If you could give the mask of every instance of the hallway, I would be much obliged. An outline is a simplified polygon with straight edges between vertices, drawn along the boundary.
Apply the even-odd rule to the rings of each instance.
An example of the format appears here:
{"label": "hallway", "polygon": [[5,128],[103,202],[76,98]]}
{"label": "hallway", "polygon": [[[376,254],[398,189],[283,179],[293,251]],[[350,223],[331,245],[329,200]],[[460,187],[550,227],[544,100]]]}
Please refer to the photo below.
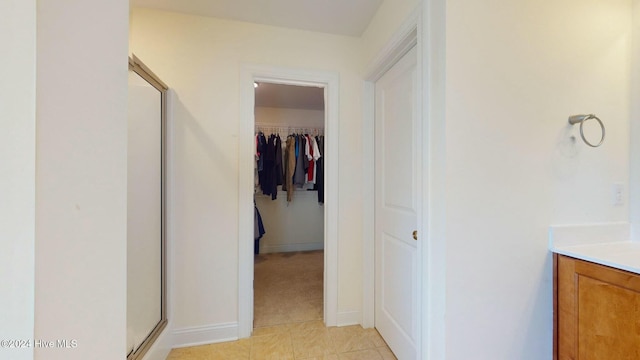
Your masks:
{"label": "hallway", "polygon": [[390,360],[396,359],[383,340],[375,329],[363,329],[360,325],[341,327],[325,327],[322,321],[323,303],[323,271],[324,255],[323,251],[260,254],[255,256],[255,287],[254,332],[251,338],[230,342],[177,349],[172,350],[167,360],[207,359],[244,360],[296,360],[300,359],[317,360]]}
{"label": "hallway", "polygon": [[223,360],[366,360],[395,360],[395,357],[375,329],[364,329],[358,325],[343,327],[325,327],[321,320],[287,324],[268,327],[256,328],[251,338],[230,342],[176,349],[172,350],[166,360],[195,360],[200,359]]}

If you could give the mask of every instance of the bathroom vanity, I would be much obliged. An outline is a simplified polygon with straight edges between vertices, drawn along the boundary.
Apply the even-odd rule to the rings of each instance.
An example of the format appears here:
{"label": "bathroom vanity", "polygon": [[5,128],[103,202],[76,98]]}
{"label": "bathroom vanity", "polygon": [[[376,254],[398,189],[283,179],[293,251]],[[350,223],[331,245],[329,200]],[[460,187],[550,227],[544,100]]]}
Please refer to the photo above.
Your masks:
{"label": "bathroom vanity", "polygon": [[640,243],[627,241],[612,241],[603,243],[574,243],[567,245],[551,245],[554,263],[554,359],[565,360],[612,359],[640,359]]}

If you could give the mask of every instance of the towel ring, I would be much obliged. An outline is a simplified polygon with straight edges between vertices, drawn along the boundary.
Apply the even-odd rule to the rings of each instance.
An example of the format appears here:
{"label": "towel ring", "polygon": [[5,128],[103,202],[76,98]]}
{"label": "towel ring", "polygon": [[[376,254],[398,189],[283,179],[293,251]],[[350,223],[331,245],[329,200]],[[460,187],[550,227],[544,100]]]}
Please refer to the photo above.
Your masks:
{"label": "towel ring", "polygon": [[[575,124],[580,123],[580,134],[583,141],[588,145],[592,147],[599,147],[603,142],[605,138],[605,128],[603,123],[598,117],[593,114],[586,115],[574,115],[570,116],[568,120],[571,125]],[[595,119],[599,124],[601,128],[602,135],[600,141],[595,145],[591,143],[585,138],[583,130],[583,125],[586,121],[591,119]]]}

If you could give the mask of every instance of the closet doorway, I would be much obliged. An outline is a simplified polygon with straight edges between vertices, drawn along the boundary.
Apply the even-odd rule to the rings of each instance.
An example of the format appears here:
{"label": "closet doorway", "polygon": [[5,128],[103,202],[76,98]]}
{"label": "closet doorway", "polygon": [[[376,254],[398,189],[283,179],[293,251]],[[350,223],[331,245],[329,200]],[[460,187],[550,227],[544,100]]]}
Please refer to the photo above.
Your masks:
{"label": "closet doorway", "polygon": [[[294,321],[303,321],[310,316],[322,319],[327,326],[337,326],[338,280],[338,157],[338,77],[336,73],[307,71],[266,66],[246,66],[241,69],[241,90],[242,94],[240,132],[240,175],[239,242],[238,338],[251,337],[255,322],[257,326]],[[307,190],[315,186],[306,185],[301,188],[294,184],[295,189],[289,203],[286,191],[278,191],[274,201],[271,193],[265,196],[259,187],[256,197],[256,126],[260,126],[265,135],[280,134],[280,141],[286,143],[289,133],[297,134],[324,135],[323,148],[320,152],[323,160],[324,204],[318,204],[318,190]],[[322,285],[322,290],[281,290],[282,302],[291,300],[291,304],[302,304],[301,308],[294,310],[290,307],[270,313],[254,312],[254,295],[257,301],[265,301],[257,283],[254,294],[254,281],[261,282],[257,273],[254,279],[254,271],[262,271],[268,263],[279,269],[274,260],[286,261],[294,270],[298,264],[321,262],[314,270],[308,269],[307,277]],[[282,110],[264,109],[256,101],[255,94],[261,86],[267,87],[274,85],[314,88],[322,93],[324,104],[324,113],[309,124],[292,123],[284,124],[275,119],[273,115],[278,113],[282,114]],[[322,234],[295,240],[291,243],[284,242],[282,237],[293,229],[269,227],[268,222],[284,214],[274,214],[276,208],[290,218],[286,221],[292,221],[297,215],[323,214],[314,218],[315,228],[322,227]],[[255,237],[256,203],[259,208],[265,221],[265,236],[256,244]],[[283,289],[295,279],[289,275],[277,280]],[[269,305],[277,300],[269,300],[261,305],[268,312]],[[305,269],[295,276],[300,280],[305,280]],[[254,267],[256,245],[261,253]],[[298,211],[290,211],[297,206],[307,207]],[[320,317],[317,308],[321,303]],[[289,100],[297,95],[289,95]],[[271,255],[272,251],[280,255]],[[314,172],[317,181],[318,174]]]}
{"label": "closet doorway", "polygon": [[256,82],[255,87],[255,182],[254,255],[254,329],[271,326],[301,322],[323,320],[324,264],[324,133],[325,117],[324,88],[316,86],[303,86]]}

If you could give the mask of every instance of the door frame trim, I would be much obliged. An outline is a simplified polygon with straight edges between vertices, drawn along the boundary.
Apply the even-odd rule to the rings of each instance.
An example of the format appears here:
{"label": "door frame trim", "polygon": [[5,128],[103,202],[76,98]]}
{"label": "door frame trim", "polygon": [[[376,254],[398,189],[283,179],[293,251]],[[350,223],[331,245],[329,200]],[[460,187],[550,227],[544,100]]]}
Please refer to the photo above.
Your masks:
{"label": "door frame trim", "polygon": [[[444,193],[438,176],[442,176],[443,165],[432,149],[441,147],[444,137],[444,118],[440,112],[444,94],[439,82],[434,82],[436,72],[445,70],[438,67],[442,49],[439,39],[444,33],[439,22],[432,22],[434,14],[431,10],[440,10],[438,0],[432,0],[421,3],[402,24],[371,64],[365,78],[363,93],[363,152],[364,156],[363,169],[365,181],[363,185],[365,194],[375,194],[375,130],[375,82],[415,45],[417,49],[417,110],[418,122],[416,131],[420,140],[417,157],[419,168],[417,179],[418,184],[417,229],[420,240],[417,245],[417,314],[416,351],[418,359],[444,359],[445,331],[444,320],[445,297],[444,261],[445,251],[440,220],[443,216],[432,216],[444,210],[442,199]],[[375,200],[373,196],[365,196],[363,226],[363,327],[375,327]]]}
{"label": "door frame trim", "polygon": [[[413,11],[411,16],[406,20],[370,65],[364,82],[363,107],[364,120],[363,129],[363,169],[364,179],[363,188],[364,194],[370,194],[374,196],[364,196],[363,205],[363,299],[362,326],[366,328],[375,327],[375,236],[374,232],[375,224],[375,180],[375,83],[399,60],[414,46],[419,46],[419,35],[418,28],[420,20],[419,11]],[[421,88],[418,82],[418,98],[421,97]]]}
{"label": "door frame trim", "polygon": [[338,201],[339,185],[338,181],[339,121],[339,77],[337,73],[331,72],[297,69],[260,65],[245,64],[241,68],[240,81],[241,101],[239,137],[239,240],[238,249],[239,253],[238,284],[238,338],[250,337],[253,329],[253,291],[254,261],[253,242],[254,220],[253,198],[254,192],[254,163],[255,143],[253,139],[255,126],[254,108],[255,104],[254,82],[268,82],[288,85],[317,86],[325,88],[325,160],[324,247],[324,321],[327,326],[337,326],[338,298],[338,226],[339,212]]}

